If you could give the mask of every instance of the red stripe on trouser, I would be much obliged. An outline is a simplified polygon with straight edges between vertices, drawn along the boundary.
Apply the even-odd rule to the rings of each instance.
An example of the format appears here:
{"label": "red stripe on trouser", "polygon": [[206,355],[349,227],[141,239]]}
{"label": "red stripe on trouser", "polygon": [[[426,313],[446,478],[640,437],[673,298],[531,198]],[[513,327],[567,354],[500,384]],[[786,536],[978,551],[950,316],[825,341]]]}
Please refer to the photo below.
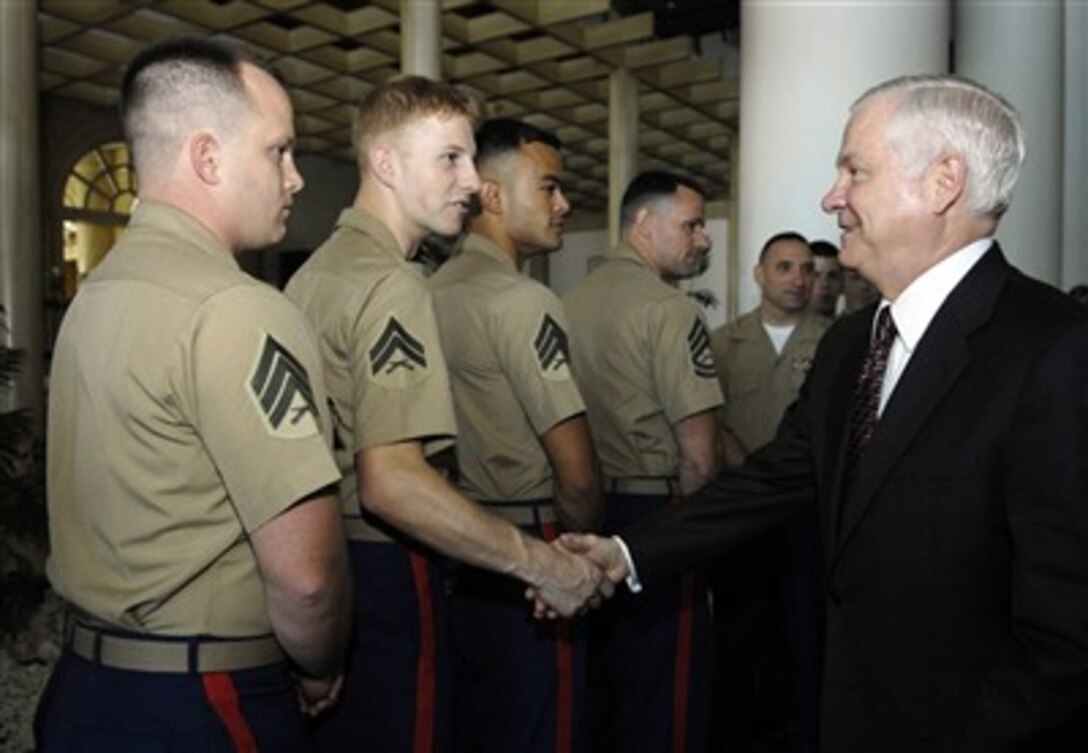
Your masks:
{"label": "red stripe on trouser", "polygon": [[[557,677],[556,720],[556,753],[571,753],[573,745],[573,705],[574,691],[572,638],[568,623],[558,622],[554,625],[555,631],[556,669]],[[541,524],[541,534],[545,541],[552,541],[559,534],[554,523]]]}
{"label": "red stripe on trouser", "polygon": [[242,712],[238,696],[232,679],[228,673],[209,673],[202,675],[203,688],[207,699],[227,729],[229,735],[238,753],[258,753],[258,746],[249,725]]}
{"label": "red stripe on trouser", "polygon": [[686,748],[686,738],[688,722],[690,678],[691,672],[693,629],[693,607],[695,586],[694,575],[689,573],[682,577],[681,605],[677,618],[677,639],[674,686],[674,705],[673,749],[674,753],[682,753]]}
{"label": "red stripe on trouser", "polygon": [[[681,602],[677,617],[677,635],[674,682],[673,713],[673,753],[683,753],[686,748],[686,738],[688,725],[689,697],[691,670],[693,634],[693,614],[695,587],[695,579],[693,574],[689,573],[681,577]],[[682,503],[682,496],[675,492],[669,495],[668,505],[672,506]]]}
{"label": "red stripe on trouser", "polygon": [[413,734],[413,753],[431,753],[434,743],[436,711],[436,640],[429,564],[427,558],[415,553],[409,553],[410,562],[419,610],[420,647],[417,667],[414,729]]}

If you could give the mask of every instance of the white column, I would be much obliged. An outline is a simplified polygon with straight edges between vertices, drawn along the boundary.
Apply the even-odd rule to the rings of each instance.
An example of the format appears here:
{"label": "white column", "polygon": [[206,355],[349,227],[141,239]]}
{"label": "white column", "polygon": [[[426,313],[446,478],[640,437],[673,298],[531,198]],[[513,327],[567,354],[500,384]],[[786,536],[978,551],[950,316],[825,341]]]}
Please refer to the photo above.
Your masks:
{"label": "white column", "polygon": [[1028,155],[1010,209],[999,226],[998,237],[1009,260],[1027,274],[1057,285],[1061,275],[1062,209],[1063,8],[1061,0],[1034,0],[1030,3],[959,0],[955,13],[956,47],[955,71],[999,92],[1019,110],[1026,134]]}
{"label": "white column", "polygon": [[442,79],[441,42],[441,6],[439,0],[400,0],[401,42],[401,70],[403,74],[419,75],[438,80]]}
{"label": "white column", "polygon": [[1088,37],[1088,4],[1080,2],[1067,2],[1065,6],[1066,22],[1066,34],[1064,159],[1062,287],[1067,290],[1076,284],[1088,283],[1088,211],[1084,211],[1088,204],[1088,54],[1084,42]]}
{"label": "white column", "polygon": [[638,81],[627,69],[618,69],[611,72],[609,82],[609,189],[608,222],[610,244],[614,246],[620,240],[619,211],[623,193],[637,172],[637,159],[639,120]]}
{"label": "white column", "polygon": [[26,354],[19,378],[13,390],[4,390],[0,398],[0,410],[31,408],[41,429],[43,383],[43,284],[44,256],[40,241],[38,130],[38,99],[36,83],[37,55],[37,21],[35,0],[6,0],[0,3],[0,303],[5,308],[7,332],[0,332],[0,339],[6,346],[24,349]]}
{"label": "white column", "polygon": [[763,242],[776,232],[793,229],[809,237],[839,241],[835,221],[822,214],[818,203],[834,178],[834,164],[850,104],[868,88],[893,76],[911,73],[939,73],[947,71],[950,16],[948,1],[843,3],[824,0],[745,0],[742,6],[740,141],[738,232],[740,311],[748,311],[758,303],[759,294],[751,274]]}

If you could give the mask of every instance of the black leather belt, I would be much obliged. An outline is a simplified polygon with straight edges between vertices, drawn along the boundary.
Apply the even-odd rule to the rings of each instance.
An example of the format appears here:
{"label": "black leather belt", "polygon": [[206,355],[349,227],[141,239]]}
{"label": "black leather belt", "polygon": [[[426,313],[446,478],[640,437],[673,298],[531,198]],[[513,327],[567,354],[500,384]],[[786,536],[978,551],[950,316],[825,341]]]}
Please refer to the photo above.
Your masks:
{"label": "black leather belt", "polygon": [[532,525],[555,524],[558,520],[553,504],[549,498],[545,500],[508,501],[495,501],[485,500],[480,502],[485,508],[515,525]]}
{"label": "black leather belt", "polygon": [[675,477],[625,477],[623,478],[604,478],[603,487],[606,493],[638,495],[653,495],[666,496],[680,493],[680,486],[679,479]]}

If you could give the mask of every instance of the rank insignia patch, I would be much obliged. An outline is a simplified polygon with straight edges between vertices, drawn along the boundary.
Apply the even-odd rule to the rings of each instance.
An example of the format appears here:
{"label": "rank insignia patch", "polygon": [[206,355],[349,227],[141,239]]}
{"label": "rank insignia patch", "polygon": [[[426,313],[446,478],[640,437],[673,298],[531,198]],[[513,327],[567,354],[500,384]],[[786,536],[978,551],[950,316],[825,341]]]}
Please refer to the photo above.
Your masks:
{"label": "rank insignia patch", "polygon": [[558,381],[570,379],[569,364],[569,351],[568,336],[560,325],[549,314],[545,314],[541,321],[538,331],[533,341],[533,346],[542,374],[546,379]]}
{"label": "rank insignia patch", "polygon": [[703,378],[716,378],[716,371],[708,332],[702,320],[697,317],[688,335],[688,341],[692,366],[695,374]]}
{"label": "rank insignia patch", "polygon": [[248,391],[270,434],[282,438],[304,438],[318,433],[317,412],[311,385],[305,368],[288,350],[269,334],[265,334],[264,339],[248,380]]}
{"label": "rank insignia patch", "polygon": [[371,375],[374,381],[389,387],[402,387],[410,384],[427,372],[428,363],[424,344],[416,338],[394,317],[390,317],[385,327],[368,352]]}

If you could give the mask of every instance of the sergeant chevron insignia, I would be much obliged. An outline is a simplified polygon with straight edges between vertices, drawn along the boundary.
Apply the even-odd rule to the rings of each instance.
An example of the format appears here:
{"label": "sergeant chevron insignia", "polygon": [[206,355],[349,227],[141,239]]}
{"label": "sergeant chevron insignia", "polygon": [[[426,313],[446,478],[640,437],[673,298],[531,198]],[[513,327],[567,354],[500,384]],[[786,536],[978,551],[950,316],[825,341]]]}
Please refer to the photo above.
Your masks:
{"label": "sergeant chevron insignia", "polygon": [[428,372],[428,363],[425,345],[410,333],[394,316],[390,316],[384,328],[368,352],[372,379],[377,383],[387,387],[399,388],[409,386]]}
{"label": "sergeant chevron insignia", "polygon": [[281,344],[266,332],[248,379],[248,392],[270,435],[286,439],[309,437],[318,433],[317,410],[311,385],[305,367]]}
{"label": "sergeant chevron insignia", "polygon": [[564,381],[570,379],[568,337],[561,325],[552,318],[549,314],[545,313],[541,321],[536,335],[533,341],[533,346],[542,375],[548,380],[557,381]]}
{"label": "sergeant chevron insignia", "polygon": [[700,318],[696,318],[688,335],[688,341],[692,366],[695,374],[703,378],[716,378],[716,371],[710,344],[710,338],[704,323]]}

